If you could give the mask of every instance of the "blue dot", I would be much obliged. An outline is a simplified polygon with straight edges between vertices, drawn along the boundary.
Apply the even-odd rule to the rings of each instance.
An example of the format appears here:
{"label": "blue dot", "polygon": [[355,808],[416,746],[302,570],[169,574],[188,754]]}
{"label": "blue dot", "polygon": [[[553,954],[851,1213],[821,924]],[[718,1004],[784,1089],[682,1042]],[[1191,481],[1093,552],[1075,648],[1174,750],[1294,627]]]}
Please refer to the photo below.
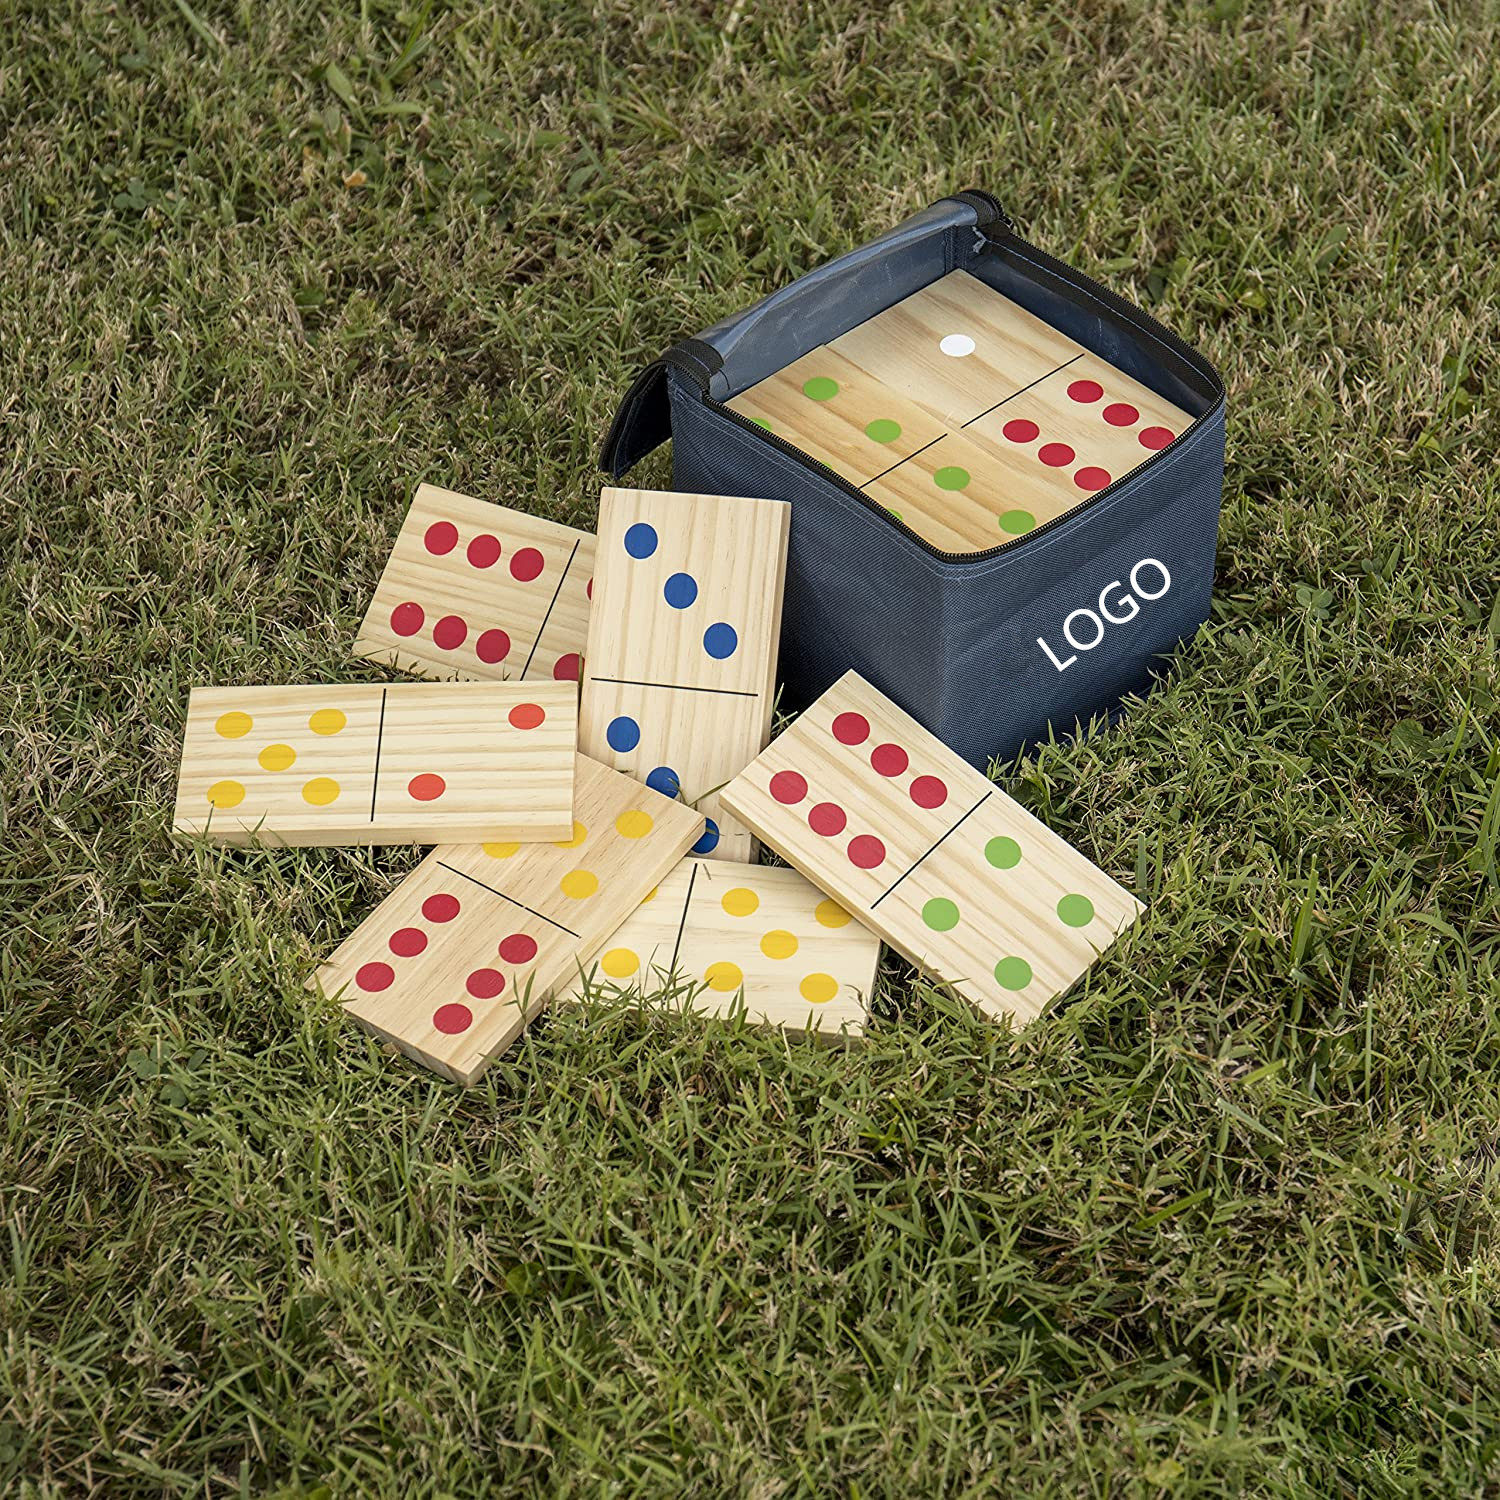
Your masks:
{"label": "blue dot", "polygon": [[646,523],[634,523],[627,529],[624,539],[625,549],[630,556],[638,560],[650,557],[656,550],[658,543],[658,535],[654,528]]}
{"label": "blue dot", "polygon": [[629,752],[636,747],[640,739],[640,729],[638,723],[630,716],[620,716],[613,719],[609,724],[606,731],[606,738],[610,748],[618,752]]}
{"label": "blue dot", "polygon": [[720,835],[718,826],[712,818],[707,818],[705,832],[692,847],[692,852],[696,854],[708,854],[718,845]]}
{"label": "blue dot", "polygon": [[680,788],[680,778],[675,770],[667,766],[657,766],[646,776],[646,784],[655,791],[670,798],[676,798]]}
{"label": "blue dot", "polygon": [[673,608],[684,609],[692,605],[698,596],[698,585],[691,575],[684,573],[677,573],[669,577],[664,587],[665,601]]}
{"label": "blue dot", "polygon": [[737,633],[730,624],[719,622],[709,626],[703,637],[704,648],[711,657],[721,660],[733,654],[738,644]]}

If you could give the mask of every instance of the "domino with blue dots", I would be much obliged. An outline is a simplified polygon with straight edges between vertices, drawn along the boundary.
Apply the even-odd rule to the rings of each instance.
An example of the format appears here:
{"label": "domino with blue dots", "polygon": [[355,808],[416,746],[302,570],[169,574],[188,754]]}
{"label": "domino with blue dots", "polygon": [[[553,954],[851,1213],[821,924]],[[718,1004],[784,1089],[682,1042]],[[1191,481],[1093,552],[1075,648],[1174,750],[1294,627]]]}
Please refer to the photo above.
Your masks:
{"label": "domino with blue dots", "polygon": [[755,852],[751,833],[719,808],[718,791],[760,753],[769,739],[791,507],[781,501],[608,488],[601,494],[591,615],[580,708],[580,747],[585,753],[704,813],[707,826],[693,853],[748,862]]}

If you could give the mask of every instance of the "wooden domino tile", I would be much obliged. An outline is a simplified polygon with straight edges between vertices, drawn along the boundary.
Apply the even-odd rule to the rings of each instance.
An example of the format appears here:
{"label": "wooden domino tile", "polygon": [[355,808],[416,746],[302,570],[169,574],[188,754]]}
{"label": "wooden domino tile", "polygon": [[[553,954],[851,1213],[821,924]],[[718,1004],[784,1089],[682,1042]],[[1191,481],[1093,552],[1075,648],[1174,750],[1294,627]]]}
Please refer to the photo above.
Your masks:
{"label": "wooden domino tile", "polygon": [[564,525],[425,484],[417,491],[355,641],[354,655],[429,678],[501,680],[578,680],[587,631],[594,537]]}
{"label": "wooden domino tile", "polygon": [[1082,347],[964,270],[954,270],[832,341],[829,348],[876,380],[939,416],[950,426],[960,426],[1083,354]]}
{"label": "wooden domino tile", "polygon": [[944,422],[825,347],[819,347],[729,401],[726,405],[786,440],[854,484],[864,485],[944,434]]}
{"label": "wooden domino tile", "polygon": [[765,746],[770,729],[790,507],[779,501],[605,488],[601,496],[594,596],[580,711],[581,750],[699,808],[709,821],[695,852],[746,861],[753,851],[750,833],[721,817],[717,791]]}
{"label": "wooden domino tile", "polygon": [[1071,507],[1123,476],[1169,444],[1191,424],[1192,417],[1105,361],[1087,354],[968,425],[965,434],[1003,459],[1011,476],[1006,493],[1014,513],[1001,527],[1018,534]]}
{"label": "wooden domino tile", "polygon": [[986,1013],[1025,1022],[1066,989],[1143,909],[1132,896],[851,671],[795,721],[723,794],[724,806],[799,870],[916,965],[944,980]]}
{"label": "wooden domino tile", "polygon": [[459,842],[487,838],[546,839],[564,834],[571,827],[577,716],[575,690],[570,684],[398,684],[197,688],[190,694],[173,828],[223,842],[313,845]]}
{"label": "wooden domino tile", "polygon": [[352,1018],[446,1078],[471,1085],[563,986],[577,982],[597,949],[680,859],[704,827],[700,814],[584,757],[577,756],[575,820],[569,837],[554,843],[487,842],[435,849],[376,909],[312,977],[308,984],[341,1003]]}
{"label": "wooden domino tile", "polygon": [[782,1027],[792,1033],[851,1038],[862,1036],[879,958],[880,940],[794,870],[703,859],[687,859],[673,869],[605,945],[588,979],[573,986],[567,999],[579,1001],[588,993],[658,1001],[710,1016],[726,1016],[742,1001],[748,1019]]}

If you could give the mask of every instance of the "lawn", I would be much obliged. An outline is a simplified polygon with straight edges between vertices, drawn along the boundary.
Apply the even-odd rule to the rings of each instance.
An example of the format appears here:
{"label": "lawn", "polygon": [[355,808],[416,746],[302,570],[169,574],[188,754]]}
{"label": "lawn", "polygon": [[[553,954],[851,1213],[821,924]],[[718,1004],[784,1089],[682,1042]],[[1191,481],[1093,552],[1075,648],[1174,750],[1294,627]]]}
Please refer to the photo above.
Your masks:
{"label": "lawn", "polygon": [[[1498,13],[1487,5],[1060,4],[1017,9],[912,3],[301,5],[288,0],[7,0],[0,60],[0,658],[4,664],[0,1205],[0,1491],[35,1496],[798,1495],[1383,1496],[1500,1491],[1500,897],[1500,547]],[[413,486],[424,479],[587,526],[598,496],[597,443],[631,374],[657,351],[953,189],[996,191],[1031,238],[1145,305],[1219,365],[1229,387],[1229,456],[1213,619],[1117,730],[1076,744],[1066,733],[996,775],[1152,908],[1057,1012],[1016,1036],[888,963],[868,1046],[846,1055],[732,1027],[593,1010],[550,1018],[465,1093],[391,1055],[302,990],[309,970],[415,860],[410,850],[225,851],[172,840],[169,809],[185,694],[192,683],[375,677],[347,649]]]}

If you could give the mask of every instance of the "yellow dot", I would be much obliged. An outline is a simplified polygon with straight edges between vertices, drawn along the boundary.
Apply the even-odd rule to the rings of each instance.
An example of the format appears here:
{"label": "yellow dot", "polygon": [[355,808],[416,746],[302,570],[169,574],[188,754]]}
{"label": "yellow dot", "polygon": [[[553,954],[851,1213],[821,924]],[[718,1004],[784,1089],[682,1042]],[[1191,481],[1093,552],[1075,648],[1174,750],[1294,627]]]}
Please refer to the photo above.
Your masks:
{"label": "yellow dot", "polygon": [[242,802],[246,794],[242,784],[233,780],[222,780],[215,783],[208,789],[207,799],[213,807],[220,809],[233,808]]}
{"label": "yellow dot", "polygon": [[244,736],[253,726],[253,719],[247,712],[231,711],[220,715],[215,724],[216,731],[220,736],[233,739]]}
{"label": "yellow dot", "polygon": [[732,962],[721,961],[711,964],[705,972],[704,978],[709,988],[721,992],[735,992],[743,985],[743,975],[741,969]]}
{"label": "yellow dot", "polygon": [[818,904],[814,914],[818,923],[828,928],[841,928],[850,922],[851,916],[841,905],[830,899],[825,899]]}
{"label": "yellow dot", "polygon": [[296,752],[292,747],[280,743],[267,746],[259,753],[258,760],[262,768],[269,772],[279,772],[290,768],[296,760]]}
{"label": "yellow dot", "polygon": [[796,936],[789,931],[778,929],[767,932],[761,940],[761,951],[768,957],[774,959],[783,959],[788,958],[797,952],[799,944]]}
{"label": "yellow dot", "polygon": [[834,998],[838,990],[837,980],[825,973],[813,973],[804,977],[799,988],[803,998],[813,1004],[823,1004]]}
{"label": "yellow dot", "polygon": [[489,857],[499,860],[508,859],[517,853],[520,847],[519,842],[485,842],[482,846],[483,850]]}
{"label": "yellow dot", "polygon": [[651,889],[643,899],[641,904],[643,905],[655,898],[658,893],[659,886]]}
{"label": "yellow dot", "polygon": [[640,961],[636,953],[630,949],[621,947],[612,949],[605,953],[600,962],[602,970],[612,978],[623,979],[635,974],[640,966]]}
{"label": "yellow dot", "polygon": [[324,708],[314,712],[309,719],[309,728],[316,734],[326,736],[340,733],[347,726],[347,716],[343,711],[335,708]]}
{"label": "yellow dot", "polygon": [[759,896],[749,888],[737,887],[726,892],[721,901],[721,905],[726,914],[737,917],[752,915],[759,907]]}
{"label": "yellow dot", "polygon": [[654,821],[648,813],[641,809],[632,809],[623,813],[617,818],[615,826],[618,834],[626,839],[638,839],[650,833],[654,825]]}
{"label": "yellow dot", "polygon": [[583,843],[587,835],[587,827],[582,823],[576,820],[572,824],[572,835],[569,839],[561,841],[555,841],[555,847],[562,848],[572,848],[577,847]]}
{"label": "yellow dot", "polygon": [[341,789],[336,781],[327,777],[318,777],[310,780],[303,787],[302,794],[305,801],[314,806],[327,806],[338,798]]}
{"label": "yellow dot", "polygon": [[599,882],[596,876],[588,870],[579,868],[570,871],[561,878],[560,887],[563,894],[573,899],[583,899],[593,895],[597,891]]}

